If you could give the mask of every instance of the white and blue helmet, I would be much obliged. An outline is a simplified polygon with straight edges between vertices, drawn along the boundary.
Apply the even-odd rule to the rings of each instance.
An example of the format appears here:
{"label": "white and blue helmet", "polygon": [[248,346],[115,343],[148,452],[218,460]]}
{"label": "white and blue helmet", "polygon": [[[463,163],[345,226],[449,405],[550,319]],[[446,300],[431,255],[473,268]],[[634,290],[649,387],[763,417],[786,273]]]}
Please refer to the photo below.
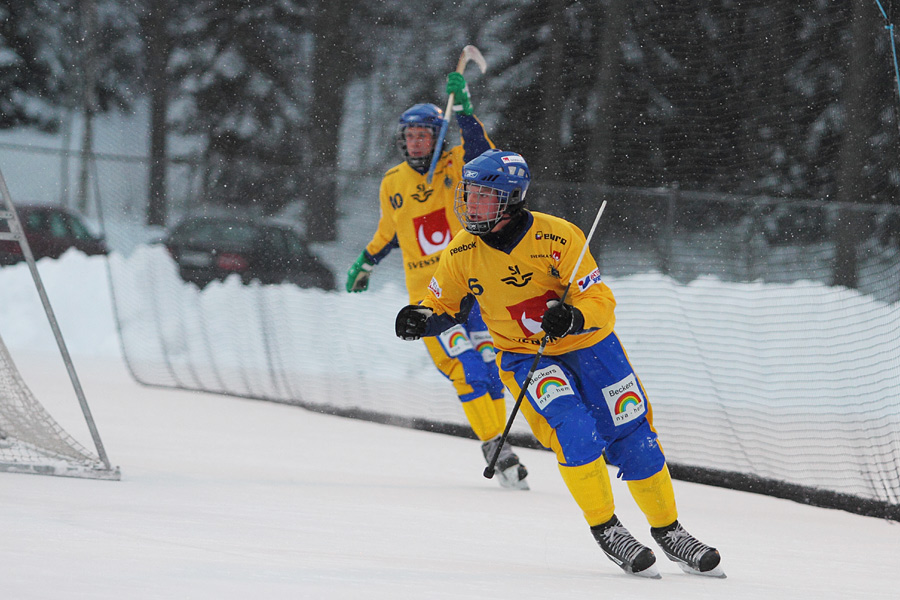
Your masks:
{"label": "white and blue helmet", "polygon": [[[490,149],[463,166],[462,178],[457,187],[454,206],[454,210],[464,229],[476,235],[482,235],[490,232],[506,213],[522,204],[531,179],[530,171],[524,158],[517,153],[494,149]],[[473,185],[494,190],[498,201],[495,209],[488,214],[474,214],[467,209],[468,192]]]}
{"label": "white and blue helmet", "polygon": [[436,141],[443,122],[443,111],[438,106],[428,103],[414,104],[402,114],[399,119],[397,146],[403,157],[413,168],[420,171],[430,166],[434,150],[428,156],[418,157],[410,157],[406,145],[404,134],[406,129],[410,127],[422,127],[430,129]]}

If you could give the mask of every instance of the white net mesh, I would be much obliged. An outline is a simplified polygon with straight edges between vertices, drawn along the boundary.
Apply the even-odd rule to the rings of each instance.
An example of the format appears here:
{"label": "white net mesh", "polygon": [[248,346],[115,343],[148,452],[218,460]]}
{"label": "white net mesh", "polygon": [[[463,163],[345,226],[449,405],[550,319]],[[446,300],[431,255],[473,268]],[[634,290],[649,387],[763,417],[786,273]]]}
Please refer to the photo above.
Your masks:
{"label": "white net mesh", "polygon": [[0,337],[0,471],[95,478],[117,478],[98,458],[62,429],[35,397],[19,373],[6,346]]}

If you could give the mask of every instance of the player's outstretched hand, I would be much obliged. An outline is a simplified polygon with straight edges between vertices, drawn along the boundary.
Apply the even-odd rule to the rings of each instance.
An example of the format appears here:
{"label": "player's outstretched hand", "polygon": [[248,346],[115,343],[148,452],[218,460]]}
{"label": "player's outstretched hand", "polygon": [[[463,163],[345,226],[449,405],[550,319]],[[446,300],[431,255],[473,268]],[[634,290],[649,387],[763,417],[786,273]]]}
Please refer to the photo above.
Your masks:
{"label": "player's outstretched hand", "polygon": [[432,309],[419,305],[408,305],[401,309],[397,316],[395,324],[396,335],[400,338],[409,341],[419,339],[425,335],[428,319],[433,313]]}
{"label": "player's outstretched hand", "polygon": [[447,94],[454,94],[454,103],[453,108],[454,112],[469,115],[473,115],[473,109],[466,80],[460,73],[453,72],[448,75],[448,79],[446,88]]}
{"label": "player's outstretched hand", "polygon": [[580,310],[572,305],[561,303],[557,300],[551,300],[546,303],[548,307],[543,316],[542,321],[542,329],[550,336],[554,338],[562,338],[569,334],[582,329],[584,324],[584,319]]}
{"label": "player's outstretched hand", "polygon": [[371,260],[366,255],[364,251],[349,269],[346,285],[347,292],[361,292],[367,290],[369,281],[373,267]]}

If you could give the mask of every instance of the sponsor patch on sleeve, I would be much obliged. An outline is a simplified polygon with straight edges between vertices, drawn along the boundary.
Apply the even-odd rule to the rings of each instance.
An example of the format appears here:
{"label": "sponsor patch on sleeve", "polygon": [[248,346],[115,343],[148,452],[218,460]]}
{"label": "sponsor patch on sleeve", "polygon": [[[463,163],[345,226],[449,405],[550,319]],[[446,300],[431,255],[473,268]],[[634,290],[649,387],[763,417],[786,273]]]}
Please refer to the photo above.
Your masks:
{"label": "sponsor patch on sleeve", "polygon": [[595,268],[594,270],[584,277],[576,281],[581,291],[584,291],[596,283],[600,283],[602,279],[599,270],[599,268]]}
{"label": "sponsor patch on sleeve", "polygon": [[428,285],[428,289],[433,293],[436,298],[441,298],[442,291],[435,278],[433,277]]}

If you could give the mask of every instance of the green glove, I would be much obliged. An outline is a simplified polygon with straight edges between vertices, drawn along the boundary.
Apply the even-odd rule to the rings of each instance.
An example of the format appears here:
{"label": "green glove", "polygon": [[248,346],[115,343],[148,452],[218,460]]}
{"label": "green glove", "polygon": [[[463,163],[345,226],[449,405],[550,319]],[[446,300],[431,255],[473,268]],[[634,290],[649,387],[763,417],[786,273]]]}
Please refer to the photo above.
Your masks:
{"label": "green glove", "polygon": [[461,73],[453,72],[448,75],[446,90],[448,94],[454,94],[454,101],[453,110],[458,113],[469,115],[473,115],[473,107],[471,103],[466,80]]}
{"label": "green glove", "polygon": [[347,292],[361,292],[367,290],[369,280],[374,263],[367,256],[364,251],[357,259],[348,271],[348,276],[346,284],[346,288]]}

